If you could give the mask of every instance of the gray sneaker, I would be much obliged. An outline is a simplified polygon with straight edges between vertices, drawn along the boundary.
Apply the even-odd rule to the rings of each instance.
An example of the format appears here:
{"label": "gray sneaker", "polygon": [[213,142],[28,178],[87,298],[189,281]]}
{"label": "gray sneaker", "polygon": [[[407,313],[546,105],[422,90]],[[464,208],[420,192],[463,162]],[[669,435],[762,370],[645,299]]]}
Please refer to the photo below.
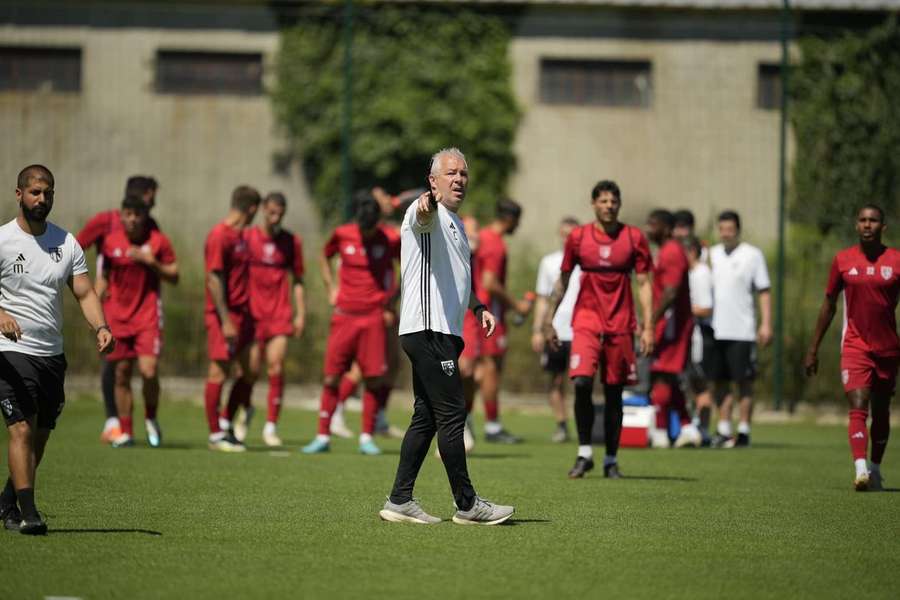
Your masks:
{"label": "gray sneaker", "polygon": [[416,499],[414,499],[402,504],[394,504],[388,498],[383,508],[379,513],[380,518],[385,521],[392,522],[400,522],[420,524],[426,525],[440,523],[441,519],[430,515],[423,510]]}
{"label": "gray sneaker", "polygon": [[457,510],[452,519],[454,523],[465,525],[496,525],[502,523],[511,517],[514,513],[514,507],[510,506],[496,505],[488,501],[476,496],[475,501],[470,510],[466,511]]}

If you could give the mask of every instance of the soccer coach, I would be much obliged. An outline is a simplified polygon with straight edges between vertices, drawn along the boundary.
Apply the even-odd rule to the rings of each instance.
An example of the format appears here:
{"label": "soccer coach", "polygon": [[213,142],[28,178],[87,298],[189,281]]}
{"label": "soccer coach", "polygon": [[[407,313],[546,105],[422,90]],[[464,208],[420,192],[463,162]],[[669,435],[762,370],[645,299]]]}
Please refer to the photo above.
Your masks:
{"label": "soccer coach", "polygon": [[468,476],[463,438],[466,413],[458,360],[463,347],[462,330],[465,311],[470,308],[490,337],[496,325],[495,318],[472,292],[471,251],[462,220],[457,213],[464,199],[468,183],[466,158],[457,148],[442,149],[432,157],[429,181],[430,191],[423,194],[408,208],[401,225],[401,310],[399,330],[401,345],[412,364],[414,407],[411,423],[402,442],[400,460],[392,492],[379,515],[385,521],[433,524],[442,520],[426,513],[412,496],[415,481],[435,434],[457,508],[452,520],[459,524],[495,525],[506,521],[514,512],[513,507],[496,505],[477,496]]}

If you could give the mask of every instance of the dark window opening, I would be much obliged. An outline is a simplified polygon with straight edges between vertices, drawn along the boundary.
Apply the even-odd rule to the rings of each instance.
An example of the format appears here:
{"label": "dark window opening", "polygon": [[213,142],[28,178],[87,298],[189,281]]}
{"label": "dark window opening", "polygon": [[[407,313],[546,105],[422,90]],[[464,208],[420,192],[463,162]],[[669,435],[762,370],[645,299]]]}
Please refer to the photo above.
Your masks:
{"label": "dark window opening", "polygon": [[263,93],[262,80],[262,53],[239,53],[176,51],[161,50],[157,52],[156,69],[156,91],[160,93],[189,94],[213,94],[258,95]]}
{"label": "dark window opening", "polygon": [[757,88],[757,108],[765,110],[779,110],[781,106],[782,92],[782,86],[781,69],[780,65],[760,63],[758,67]]}
{"label": "dark window opening", "polygon": [[650,61],[634,60],[592,60],[548,59],[541,59],[540,72],[540,101],[547,104],[559,104],[646,108],[652,105],[652,88],[651,65]]}
{"label": "dark window opening", "polygon": [[21,46],[17,47],[2,46],[0,50],[0,90],[17,91],[79,92],[81,88],[81,57],[82,53],[80,48],[36,47]]}

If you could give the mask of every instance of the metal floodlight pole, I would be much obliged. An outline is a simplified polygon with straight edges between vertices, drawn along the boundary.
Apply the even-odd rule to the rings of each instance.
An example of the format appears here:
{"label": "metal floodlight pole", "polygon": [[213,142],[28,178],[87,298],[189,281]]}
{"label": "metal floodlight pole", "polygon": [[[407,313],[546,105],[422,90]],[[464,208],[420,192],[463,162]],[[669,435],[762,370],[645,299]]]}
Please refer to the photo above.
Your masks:
{"label": "metal floodlight pole", "polygon": [[353,16],[354,7],[353,0],[345,0],[343,16],[343,49],[344,53],[343,70],[342,111],[341,136],[341,188],[343,199],[345,220],[349,220],[352,216],[352,199],[353,179],[351,155],[352,136],[351,129],[352,120],[353,44]]}
{"label": "metal floodlight pole", "polygon": [[[781,410],[784,398],[784,298],[785,276],[785,246],[787,135],[787,117],[789,82],[789,40],[791,32],[791,9],[790,0],[783,0],[783,7],[781,13],[781,80],[782,86],[780,114],[779,188],[778,209],[778,235],[775,308],[773,400],[775,410]],[[793,412],[794,402],[790,401],[789,408]]]}

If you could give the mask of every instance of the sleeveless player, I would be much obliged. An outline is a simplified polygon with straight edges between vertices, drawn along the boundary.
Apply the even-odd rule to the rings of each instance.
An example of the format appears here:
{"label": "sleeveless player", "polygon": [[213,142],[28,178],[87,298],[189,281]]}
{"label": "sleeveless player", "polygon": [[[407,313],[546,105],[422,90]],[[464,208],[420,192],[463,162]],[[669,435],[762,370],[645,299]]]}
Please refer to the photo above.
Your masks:
{"label": "sleeveless player", "polygon": [[[895,387],[900,349],[895,314],[900,294],[900,251],[882,244],[882,234],[885,228],[884,211],[876,205],[867,204],[858,211],[856,222],[859,244],[840,251],[833,259],[825,295],[804,365],[808,376],[815,375],[818,367],[818,348],[835,314],[838,295],[844,293],[844,314],[841,353],[841,376],[849,407],[848,435],[855,468],[854,488],[858,491],[882,491],[883,485],[880,467],[890,434],[890,403]],[[870,434],[872,439],[870,463],[865,462]],[[870,407],[872,415],[871,428],[867,432],[866,423]]]}
{"label": "sleeveless player", "polygon": [[[320,264],[325,286],[334,307],[326,351],[318,435],[301,450],[309,455],[330,450],[330,421],[336,407],[339,381],[356,360],[364,377],[362,426],[359,442],[360,453],[367,455],[379,455],[381,451],[372,439],[377,409],[376,391],[382,386],[382,378],[387,371],[385,331],[386,320],[393,317],[391,310],[397,291],[393,262],[399,258],[399,247],[378,225],[380,211],[376,200],[366,192],[357,198],[355,222],[338,226],[326,243],[320,256]],[[331,269],[331,260],[340,254],[339,284],[335,286]]]}
{"label": "sleeveless player", "polygon": [[65,403],[64,386],[66,361],[63,351],[63,325],[62,294],[66,285],[72,291],[86,319],[95,332],[98,350],[103,353],[114,349],[114,340],[106,323],[100,302],[93,289],[82,249],[72,235],[46,220],[54,204],[54,177],[43,165],[30,165],[19,173],[16,186],[18,217],[0,227],[0,410],[3,414],[8,432],[7,460],[10,474],[0,495],[0,518],[6,528],[25,534],[45,534],[48,528],[35,506],[35,474],[43,457],[47,442]]}
{"label": "sleeveless player", "polygon": [[[85,252],[92,246],[96,246],[97,264],[95,283],[95,290],[101,301],[105,294],[106,282],[102,275],[102,249],[104,238],[111,233],[122,229],[120,209],[116,208],[98,213],[90,219],[75,237]],[[106,361],[102,361],[101,381],[106,419],[101,435],[101,441],[108,443],[119,437],[121,433],[115,396],[115,375],[113,365]],[[154,207],[158,185],[153,177],[135,175],[127,179],[124,196],[139,196],[151,210]],[[157,223],[150,217],[147,224],[150,229],[158,229]]]}
{"label": "sleeveless player", "polygon": [[[255,323],[257,344],[251,350],[252,372],[259,372],[264,357],[266,362],[269,385],[267,403],[267,419],[263,431],[264,444],[271,447],[281,446],[282,442],[277,433],[277,424],[281,408],[284,384],[283,371],[289,336],[301,337],[305,324],[305,304],[303,280],[304,268],[301,238],[280,226],[287,207],[284,194],[274,192],[267,195],[261,206],[262,223],[257,227],[249,229],[246,236],[250,261],[250,309]],[[249,415],[244,425],[249,423]]]}
{"label": "sleeveless player", "polygon": [[[572,325],[574,330],[569,373],[575,388],[575,413],[579,442],[578,457],[568,477],[580,478],[594,467],[591,439],[594,417],[592,395],[594,374],[599,370],[605,396],[604,422],[606,451],[604,461],[604,477],[621,478],[616,459],[622,425],[622,393],[625,385],[638,382],[633,340],[637,325],[631,286],[631,273],[635,272],[644,324],[640,336],[640,351],[646,355],[652,354],[654,343],[654,324],[652,320],[651,257],[647,240],[639,229],[618,221],[621,204],[620,189],[615,182],[603,180],[592,189],[592,200],[596,221],[575,229],[566,241],[560,279],[551,298],[549,316],[555,312],[568,287],[572,272],[576,265],[582,268],[581,289],[575,308]],[[545,317],[544,328],[546,337],[555,349],[559,346],[558,334],[549,319]]]}
{"label": "sleeveless player", "polygon": [[134,446],[133,435],[131,375],[136,361],[143,383],[146,433],[150,447],[159,447],[163,436],[156,417],[160,393],[158,373],[158,363],[162,345],[161,280],[175,285],[179,281],[175,254],[169,239],[158,230],[148,228],[149,208],[140,197],[126,196],[122,203],[121,216],[122,228],[112,232],[105,237],[102,248],[103,277],[109,283],[103,304],[112,332],[118,343],[115,350],[105,359],[114,366],[116,377],[115,391],[122,434],[112,442],[113,447]]}
{"label": "sleeveless player", "polygon": [[234,435],[227,422],[225,428],[221,427],[218,413],[222,389],[230,373],[236,378],[228,400],[231,406],[246,406],[256,374],[250,367],[249,352],[254,340],[254,328],[249,306],[249,255],[244,231],[253,221],[261,200],[258,191],[248,186],[240,186],[233,190],[230,209],[224,220],[213,227],[207,237],[205,246],[206,292],[205,322],[207,330],[207,348],[210,362],[205,389],[205,409],[210,432],[208,445],[211,450],[230,452],[243,452],[246,448]]}

